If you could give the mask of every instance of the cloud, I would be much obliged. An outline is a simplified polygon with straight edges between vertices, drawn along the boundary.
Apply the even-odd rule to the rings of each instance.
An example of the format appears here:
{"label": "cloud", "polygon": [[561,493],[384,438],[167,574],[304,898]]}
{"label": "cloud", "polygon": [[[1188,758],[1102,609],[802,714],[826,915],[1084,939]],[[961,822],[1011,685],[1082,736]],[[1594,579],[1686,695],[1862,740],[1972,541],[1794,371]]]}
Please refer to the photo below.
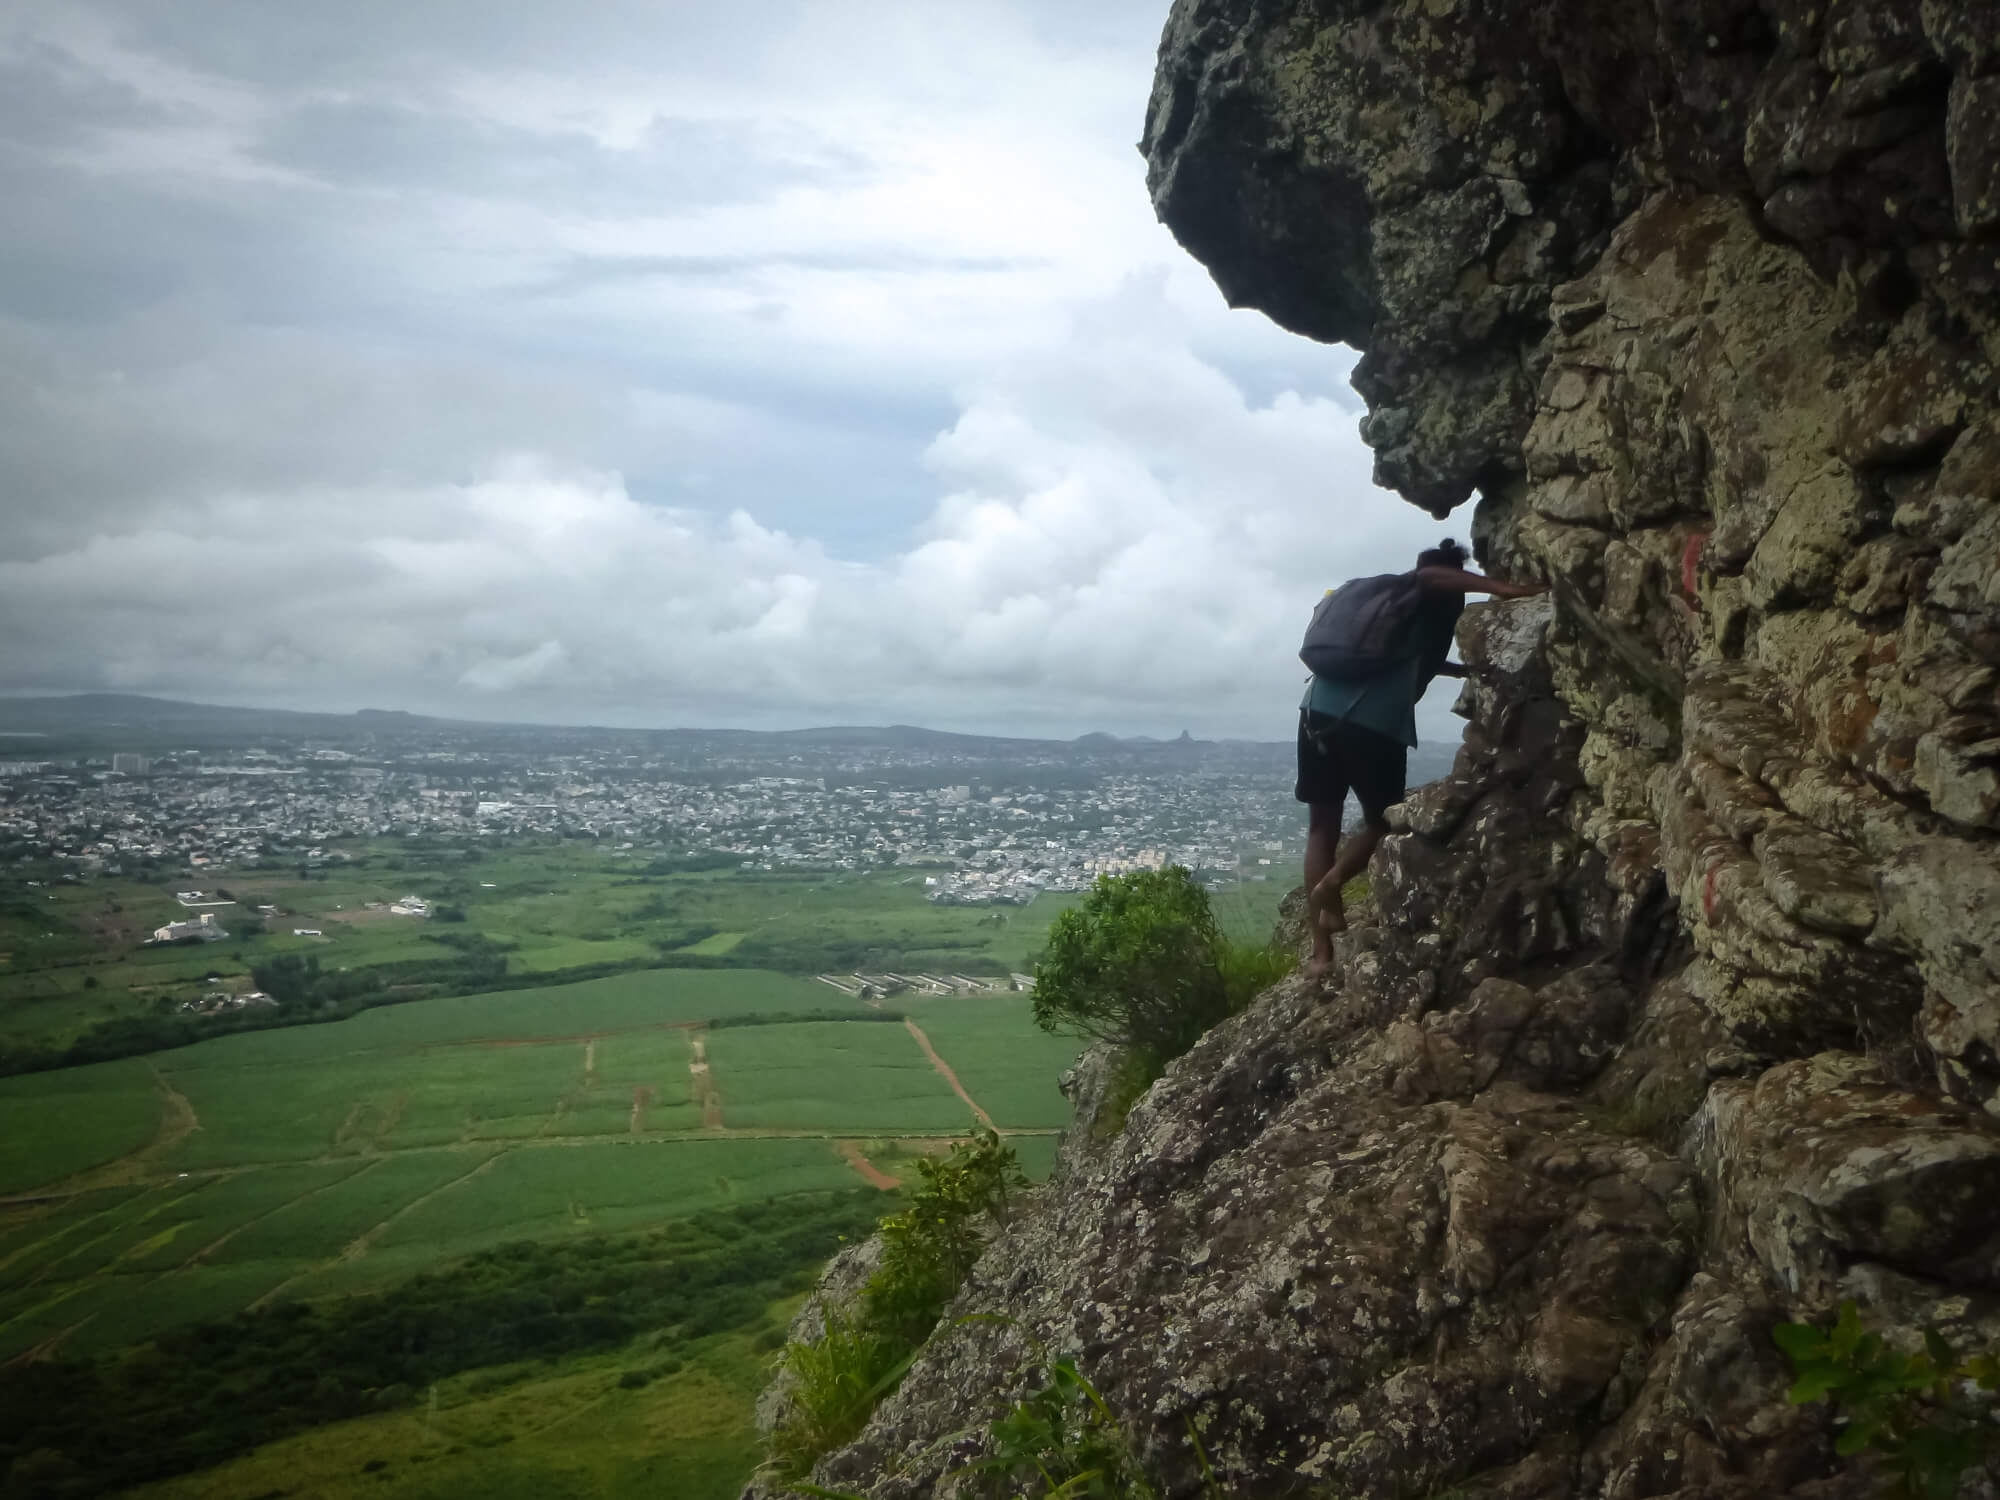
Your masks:
{"label": "cloud", "polygon": [[1160,19],[1155,5],[800,3],[751,8],[462,4],[175,8],[111,1],[29,5],[0,26],[0,74],[26,103],[0,107],[0,190],[25,211],[0,218],[1,692],[114,686],[231,700],[643,724],[911,721],[996,730],[1285,734],[1298,691],[1297,635],[1318,591],[1348,574],[1399,566],[1440,528],[1369,485],[1344,352],[1310,345],[1230,309],[1152,219],[1134,150]]}
{"label": "cloud", "polygon": [[640,502],[617,475],[565,469],[545,456],[515,458],[471,484],[227,496],[180,516],[26,563],[0,564],[0,672],[19,682],[40,672],[95,686],[172,686],[190,692],[636,723],[904,720],[1076,733],[1095,724],[1281,737],[1298,694],[1297,635],[1317,593],[1340,576],[1401,566],[1436,528],[1365,490],[1366,458],[1343,406],[1293,394],[1254,406],[1213,366],[1190,354],[1157,283],[1088,309],[1074,338],[1022,356],[967,392],[959,419],[930,445],[927,461],[941,495],[910,545],[881,559],[853,561],[739,511],[722,516]]}

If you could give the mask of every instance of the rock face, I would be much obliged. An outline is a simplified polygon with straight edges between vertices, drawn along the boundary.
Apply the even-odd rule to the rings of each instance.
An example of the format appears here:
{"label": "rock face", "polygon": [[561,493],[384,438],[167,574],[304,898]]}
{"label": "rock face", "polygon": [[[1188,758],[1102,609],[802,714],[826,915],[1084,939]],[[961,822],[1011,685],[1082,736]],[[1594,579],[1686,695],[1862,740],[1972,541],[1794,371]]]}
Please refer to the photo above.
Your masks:
{"label": "rock face", "polygon": [[1308,336],[1356,345],[1380,479],[1438,514],[1478,493],[1472,534],[1490,568],[1552,583],[1549,597],[1466,612],[1468,739],[1451,776],[1408,797],[1374,863],[1377,919],[1341,940],[1335,987],[1287,981],[1172,1066],[1110,1143],[1077,1142],[1036,1209],[994,1242],[954,1310],[1012,1317],[942,1332],[857,1444],[825,1462],[820,1482],[882,1498],[975,1492],[956,1471],[1032,1375],[1034,1344],[1075,1353],[1169,1495],[1201,1493],[1201,1447],[1225,1494],[1593,1499],[1872,1495],[1879,1479],[1833,1454],[1828,1410],[1790,1407],[1769,1326],[1853,1299],[1894,1338],[1933,1324],[1964,1349],[2000,1338],[2000,6],[1960,0],[1178,0],[1167,23],[1144,139],[1158,212],[1229,296]]}

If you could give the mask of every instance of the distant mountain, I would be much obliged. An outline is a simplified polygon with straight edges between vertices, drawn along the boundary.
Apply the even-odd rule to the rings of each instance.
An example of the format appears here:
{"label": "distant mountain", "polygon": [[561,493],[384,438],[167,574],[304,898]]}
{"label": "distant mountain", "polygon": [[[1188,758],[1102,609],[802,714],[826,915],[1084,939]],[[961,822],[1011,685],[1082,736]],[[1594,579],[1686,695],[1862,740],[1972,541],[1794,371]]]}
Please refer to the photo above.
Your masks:
{"label": "distant mountain", "polygon": [[401,728],[449,723],[406,714],[367,710],[357,716],[194,703],[133,694],[91,693],[64,696],[0,698],[0,729],[58,736],[110,731],[193,734],[211,738],[216,732],[305,736],[351,734],[370,720],[392,719]]}
{"label": "distant mountain", "polygon": [[1039,749],[1146,757],[1270,748],[1253,741],[1199,742],[1186,732],[1173,741],[1090,733],[1069,741],[957,733],[901,724],[885,726],[829,726],[780,731],[729,729],[616,729],[588,726],[556,726],[432,717],[399,710],[365,709],[345,714],[206,704],[134,694],[87,693],[58,696],[0,698],[0,734],[91,747],[131,744],[141,738],[192,745],[234,743],[261,738],[363,741],[439,732],[503,735],[514,739],[580,735],[732,745],[787,744],[810,748],[904,748],[968,754]]}

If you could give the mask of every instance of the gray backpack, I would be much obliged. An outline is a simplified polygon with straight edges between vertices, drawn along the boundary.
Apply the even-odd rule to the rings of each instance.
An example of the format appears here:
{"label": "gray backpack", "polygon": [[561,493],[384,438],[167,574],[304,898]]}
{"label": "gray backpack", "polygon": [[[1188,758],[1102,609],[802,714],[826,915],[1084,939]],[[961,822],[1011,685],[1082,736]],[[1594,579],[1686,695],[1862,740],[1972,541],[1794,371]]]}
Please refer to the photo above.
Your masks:
{"label": "gray backpack", "polygon": [[1314,675],[1338,680],[1369,676],[1415,654],[1418,648],[1412,627],[1425,593],[1413,572],[1357,578],[1326,594],[1315,609],[1298,656]]}

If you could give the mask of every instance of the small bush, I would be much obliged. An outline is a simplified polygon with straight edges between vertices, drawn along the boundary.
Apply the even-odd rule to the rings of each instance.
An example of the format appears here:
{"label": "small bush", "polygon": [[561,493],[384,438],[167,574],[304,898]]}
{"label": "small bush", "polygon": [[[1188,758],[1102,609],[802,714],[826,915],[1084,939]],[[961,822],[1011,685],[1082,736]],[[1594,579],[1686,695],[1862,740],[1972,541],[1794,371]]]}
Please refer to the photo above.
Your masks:
{"label": "small bush", "polygon": [[781,1480],[798,1480],[826,1453],[854,1439],[882,1397],[895,1388],[983,1248],[985,1219],[1005,1220],[1011,1195],[1027,1185],[1014,1154],[988,1129],[941,1161],[918,1159],[922,1181],[905,1212],[884,1218],[879,1231],[885,1243],[881,1260],[849,1313],[827,1312],[818,1339],[787,1344],[777,1363],[794,1377],[790,1406],[769,1440],[768,1462]]}
{"label": "small bush", "polygon": [[914,1162],[922,1180],[907,1211],[883,1219],[880,1232],[884,1242],[881,1264],[864,1289],[863,1299],[871,1323],[913,1347],[927,1336],[983,1249],[985,1220],[1006,1222],[1011,1194],[1027,1186],[1015,1156],[992,1131],[982,1131],[972,1143],[958,1147],[941,1162],[921,1157]]}
{"label": "small bush", "polygon": [[1222,942],[1206,893],[1185,868],[1177,867],[1099,878],[1079,906],[1062,913],[1051,926],[1047,950],[1035,966],[1034,1017],[1043,1030],[1076,1032],[1166,1061],[1181,1054],[1231,1009],[1218,955]]}
{"label": "small bush", "polygon": [[1834,1451],[1845,1458],[1872,1452],[1886,1461],[1893,1476],[1891,1493],[1901,1500],[1953,1500],[1965,1471],[2000,1453],[2000,1428],[1994,1425],[1991,1394],[2000,1389],[2000,1356],[1988,1351],[1962,1361],[1934,1328],[1924,1329],[1924,1353],[1903,1354],[1863,1326],[1855,1302],[1845,1301],[1832,1326],[1824,1330],[1801,1323],[1779,1324],[1771,1337],[1792,1363],[1795,1381],[1788,1395],[1794,1405],[1830,1399],[1836,1402],[1842,1427]]}
{"label": "small bush", "polygon": [[1035,969],[1034,1016],[1043,1030],[1071,1032],[1113,1043],[1121,1055],[1113,1090],[1091,1128],[1100,1135],[1116,1134],[1130,1105],[1166,1067],[1220,1020],[1242,1011],[1256,995],[1291,972],[1297,956],[1281,945],[1236,942],[1220,934],[1206,892],[1183,867],[1099,878],[1080,906],[1062,914],[1051,927],[1048,947]]}
{"label": "small bush", "polygon": [[1026,1500],[1153,1500],[1157,1493],[1139,1465],[1102,1396],[1070,1358],[1058,1358],[1044,1365],[1045,1383],[990,1426],[988,1454],[972,1466],[973,1472],[992,1475],[1003,1493]]}
{"label": "small bush", "polygon": [[780,1357],[780,1365],[793,1376],[786,1419],[771,1432],[769,1459],[782,1478],[804,1476],[821,1456],[849,1443],[863,1430],[877,1403],[912,1356],[912,1348],[868,1324],[865,1318],[851,1319],[829,1311],[817,1341],[790,1343]]}

